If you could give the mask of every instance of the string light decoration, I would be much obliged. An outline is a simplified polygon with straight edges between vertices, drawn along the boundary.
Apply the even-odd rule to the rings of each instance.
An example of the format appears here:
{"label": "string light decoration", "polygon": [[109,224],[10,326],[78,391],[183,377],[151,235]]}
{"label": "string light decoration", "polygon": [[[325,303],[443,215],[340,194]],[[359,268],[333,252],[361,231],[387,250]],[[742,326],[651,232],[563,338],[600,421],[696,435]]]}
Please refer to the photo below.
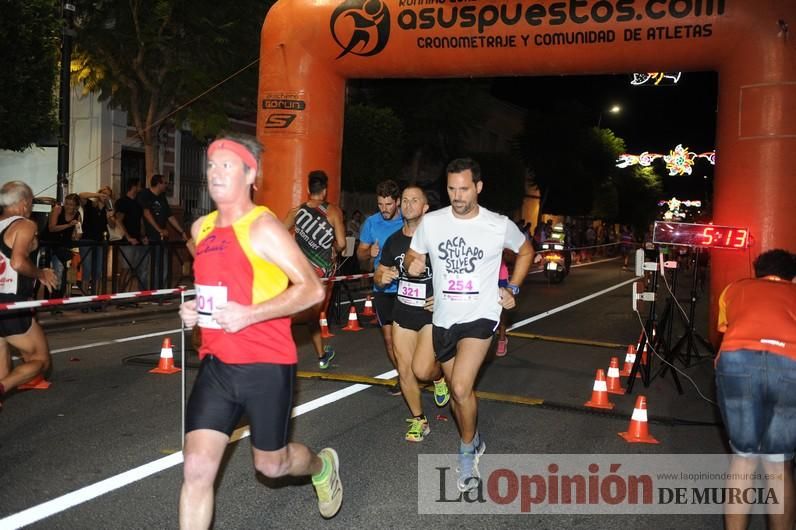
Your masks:
{"label": "string light decoration", "polygon": [[666,155],[658,153],[643,152],[639,155],[623,154],[618,157],[616,166],[620,168],[624,168],[635,165],[650,166],[656,159],[663,158],[670,176],[688,174],[692,174],[694,164],[697,159],[703,158],[707,160],[711,165],[715,165],[715,151],[700,153],[693,152],[679,144]]}
{"label": "string light decoration", "polygon": [[682,201],[674,197],[669,200],[662,200],[658,202],[658,207],[668,206],[668,210],[663,215],[663,220],[684,219],[687,217],[687,212],[681,210],[685,208],[697,208],[701,207],[701,201],[697,200],[688,200]]}
{"label": "string light decoration", "polygon": [[665,85],[674,85],[678,83],[683,72],[651,72],[649,73],[634,73],[631,80],[631,85],[635,86],[650,85],[657,86],[666,80]]}

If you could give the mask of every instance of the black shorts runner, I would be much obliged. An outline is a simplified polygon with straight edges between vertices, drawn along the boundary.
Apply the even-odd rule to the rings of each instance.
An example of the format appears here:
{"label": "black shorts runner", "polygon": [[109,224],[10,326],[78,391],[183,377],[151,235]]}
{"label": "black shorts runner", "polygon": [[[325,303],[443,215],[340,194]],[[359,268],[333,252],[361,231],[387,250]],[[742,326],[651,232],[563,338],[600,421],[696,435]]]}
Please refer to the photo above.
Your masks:
{"label": "black shorts runner", "polygon": [[21,310],[17,311],[5,312],[0,316],[0,337],[7,337],[25,334],[30,328],[32,324],[33,314],[32,310]]}
{"label": "black shorts runner", "polygon": [[417,308],[409,308],[400,302],[396,302],[393,309],[393,322],[397,325],[403,328],[415,331],[420,331],[423,327],[432,323],[432,312],[424,309],[420,310]]}
{"label": "black shorts runner", "polygon": [[373,301],[380,327],[381,326],[390,325],[393,321],[393,313],[396,297],[396,293],[388,293],[374,292],[374,296]]}
{"label": "black shorts runner", "polygon": [[252,445],[261,451],[275,451],[284,447],[288,440],[288,430],[291,413],[296,366],[265,363],[239,364],[225,364],[212,355],[207,355],[203,359],[187,405],[186,420],[186,432],[201,429],[210,429],[230,435],[237,426],[244,412],[249,418]]}
{"label": "black shorts runner", "polygon": [[435,355],[438,361],[442,363],[448,361],[456,355],[457,347],[459,341],[466,338],[486,339],[492,337],[499,323],[488,319],[479,319],[471,322],[455,324],[449,328],[440,327],[435,325],[432,330],[432,338]]}

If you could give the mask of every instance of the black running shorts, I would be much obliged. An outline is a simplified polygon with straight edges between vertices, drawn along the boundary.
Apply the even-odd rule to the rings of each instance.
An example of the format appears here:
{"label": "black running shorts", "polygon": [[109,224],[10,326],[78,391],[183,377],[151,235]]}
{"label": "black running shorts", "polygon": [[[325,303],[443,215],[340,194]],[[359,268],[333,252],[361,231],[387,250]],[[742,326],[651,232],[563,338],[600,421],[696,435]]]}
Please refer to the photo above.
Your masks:
{"label": "black running shorts", "polygon": [[396,293],[388,293],[374,292],[373,304],[377,314],[379,325],[383,326],[392,324],[393,320],[393,313],[396,297]]}
{"label": "black running shorts", "polygon": [[186,420],[186,432],[201,429],[210,429],[230,435],[237,426],[244,412],[249,418],[252,445],[261,451],[276,451],[287,445],[289,423],[291,414],[296,366],[264,363],[242,364],[227,364],[208,354],[203,359],[187,405]]}
{"label": "black running shorts", "polygon": [[440,327],[435,325],[432,330],[432,338],[435,355],[438,361],[442,363],[448,361],[456,355],[457,347],[459,341],[466,338],[471,338],[484,339],[491,338],[498,326],[498,322],[487,319],[479,319],[474,321],[465,323],[455,324],[449,328]]}
{"label": "black running shorts", "polygon": [[32,324],[33,314],[32,310],[17,310],[19,311],[4,312],[0,317],[0,337],[8,337],[16,335],[21,335],[27,332],[30,328]]}
{"label": "black running shorts", "polygon": [[433,315],[431,311],[406,306],[400,302],[396,302],[393,309],[393,322],[400,327],[418,332],[425,326],[431,324]]}

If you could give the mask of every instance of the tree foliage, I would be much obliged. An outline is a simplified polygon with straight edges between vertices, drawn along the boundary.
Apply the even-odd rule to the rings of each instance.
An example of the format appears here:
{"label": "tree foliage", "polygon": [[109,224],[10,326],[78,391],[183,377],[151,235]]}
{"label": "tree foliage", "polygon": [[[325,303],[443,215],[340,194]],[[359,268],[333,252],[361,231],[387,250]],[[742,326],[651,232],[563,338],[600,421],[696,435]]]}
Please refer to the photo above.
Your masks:
{"label": "tree foliage", "polygon": [[24,150],[32,144],[55,133],[57,118],[56,83],[60,24],[58,18],[57,3],[53,0],[0,0],[3,21],[0,25],[0,47],[3,51],[3,67],[0,74],[0,148],[18,151]]}
{"label": "tree foliage", "polygon": [[256,109],[257,67],[260,31],[265,15],[274,0],[242,0],[234,2],[167,0],[94,0],[80,5],[75,21],[77,32],[73,71],[86,90],[99,93],[101,99],[128,112],[132,124],[145,147],[147,174],[154,172],[158,155],[158,132],[168,120],[189,121],[194,135],[198,137],[216,133],[226,126],[228,113],[252,113]]}
{"label": "tree foliage", "polygon": [[517,140],[517,149],[527,163],[542,194],[542,208],[544,212],[571,215],[589,215],[608,220],[641,225],[650,213],[654,214],[654,202],[662,190],[661,179],[651,168],[633,167],[622,169],[616,167],[617,156],[626,151],[624,141],[608,129],[595,128],[589,119],[590,113],[578,103],[558,101],[543,109],[530,109],[524,132]]}
{"label": "tree foliage", "polygon": [[399,172],[403,145],[403,125],[391,109],[353,103],[346,108],[342,160],[342,176],[341,183],[344,190],[354,192],[372,192],[379,181],[389,178],[395,179]]}
{"label": "tree foliage", "polygon": [[403,124],[404,136],[401,179],[427,185],[439,179],[446,163],[464,152],[464,145],[472,128],[483,122],[485,106],[483,102],[488,95],[488,83],[480,80],[466,79],[387,79],[363,82],[363,88],[357,92],[359,99],[377,106],[391,108]]}

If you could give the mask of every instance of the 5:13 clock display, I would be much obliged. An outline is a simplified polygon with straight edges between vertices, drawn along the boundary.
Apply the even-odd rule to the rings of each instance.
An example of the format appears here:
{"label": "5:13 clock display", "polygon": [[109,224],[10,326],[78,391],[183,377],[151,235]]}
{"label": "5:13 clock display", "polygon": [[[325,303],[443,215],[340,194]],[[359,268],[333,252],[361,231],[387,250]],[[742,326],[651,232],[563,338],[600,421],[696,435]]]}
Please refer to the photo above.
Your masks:
{"label": "5:13 clock display", "polygon": [[743,249],[749,245],[749,232],[748,228],[715,225],[709,224],[699,224],[656,221],[654,227],[653,242],[661,244],[678,245],[706,248]]}

